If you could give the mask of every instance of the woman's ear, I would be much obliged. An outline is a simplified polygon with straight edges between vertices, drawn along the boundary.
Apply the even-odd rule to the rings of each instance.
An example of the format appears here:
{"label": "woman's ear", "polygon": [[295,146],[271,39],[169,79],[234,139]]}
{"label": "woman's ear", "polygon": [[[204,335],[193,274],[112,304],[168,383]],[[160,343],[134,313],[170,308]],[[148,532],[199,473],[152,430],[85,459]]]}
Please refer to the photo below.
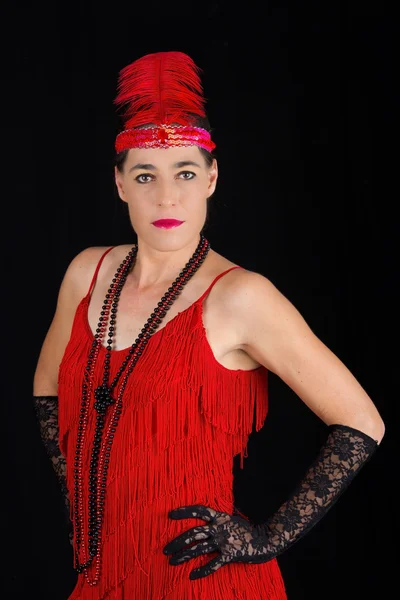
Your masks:
{"label": "woman's ear", "polygon": [[218,177],[218,167],[217,160],[214,158],[211,166],[208,171],[208,198],[213,194],[216,188],[217,181]]}
{"label": "woman's ear", "polygon": [[116,166],[115,166],[114,170],[115,176],[115,181],[120,199],[124,201],[125,202],[127,202],[126,196],[124,190],[123,176]]}

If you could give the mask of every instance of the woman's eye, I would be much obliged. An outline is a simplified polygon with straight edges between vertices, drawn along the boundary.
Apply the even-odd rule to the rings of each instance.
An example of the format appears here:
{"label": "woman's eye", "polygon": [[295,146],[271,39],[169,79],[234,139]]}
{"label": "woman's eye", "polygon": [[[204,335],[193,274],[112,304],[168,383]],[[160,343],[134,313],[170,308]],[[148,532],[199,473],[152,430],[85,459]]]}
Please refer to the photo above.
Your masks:
{"label": "woman's eye", "polygon": [[139,174],[135,179],[137,182],[142,184],[147,183],[151,180],[152,180],[152,175],[148,174]]}
{"label": "woman's eye", "polygon": [[[152,174],[145,174],[145,173],[138,175],[134,180],[141,184],[145,184],[151,182],[154,178]],[[197,176],[196,175],[196,174],[190,171],[182,171],[178,173],[177,177],[184,180],[190,180]]]}
{"label": "woman's eye", "polygon": [[177,175],[183,179],[188,180],[193,179],[196,175],[195,173],[188,171],[182,171]]}

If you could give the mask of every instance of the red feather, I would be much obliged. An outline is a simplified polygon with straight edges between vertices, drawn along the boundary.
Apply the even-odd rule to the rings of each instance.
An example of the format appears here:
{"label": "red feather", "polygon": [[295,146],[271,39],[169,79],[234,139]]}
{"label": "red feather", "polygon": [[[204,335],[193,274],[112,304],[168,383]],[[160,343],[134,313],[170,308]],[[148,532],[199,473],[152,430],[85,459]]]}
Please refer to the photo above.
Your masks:
{"label": "red feather", "polygon": [[118,94],[114,102],[123,110],[124,125],[126,129],[152,123],[157,125],[166,123],[170,124],[175,123],[182,125],[193,124],[193,116],[205,117],[203,91],[199,75],[200,69],[189,56],[181,52],[172,51],[146,55],[123,68],[119,73]]}

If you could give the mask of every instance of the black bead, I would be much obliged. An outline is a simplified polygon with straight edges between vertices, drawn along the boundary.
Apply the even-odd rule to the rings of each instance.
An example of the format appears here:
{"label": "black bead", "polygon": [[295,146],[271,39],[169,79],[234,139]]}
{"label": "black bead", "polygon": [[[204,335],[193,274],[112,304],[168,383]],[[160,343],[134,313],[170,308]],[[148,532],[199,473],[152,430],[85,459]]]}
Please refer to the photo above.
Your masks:
{"label": "black bead", "polygon": [[[104,367],[103,385],[95,390],[95,407],[98,412],[96,416],[96,429],[92,445],[92,453],[89,474],[89,509],[91,517],[88,547],[91,558],[84,564],[77,564],[76,570],[80,573],[90,566],[99,549],[98,541],[102,525],[107,478],[112,442],[122,410],[122,395],[128,378],[148,341],[185,285],[206,258],[210,245],[201,233],[199,243],[193,255],[157,305],[129,350],[128,354],[113,380],[112,384],[108,385],[110,370],[112,343],[120,294],[138,251],[137,245],[132,247],[127,256],[119,266],[110,285],[104,301],[98,324],[84,373],[84,382],[82,386],[82,400],[76,450],[75,465],[78,466],[81,459],[82,446],[81,442],[84,420],[89,404],[86,400],[89,381],[96,349],[101,345],[100,338],[106,334],[101,325],[107,321],[105,315],[109,305],[113,306],[108,312],[110,319]],[[126,367],[128,367],[123,387],[119,392],[112,425],[106,447],[105,459],[100,473],[98,469],[99,456],[105,423],[105,414],[108,407],[117,401],[111,395]],[[75,482],[74,521],[75,537],[78,550],[81,542],[82,517],[79,513],[79,495],[80,489],[78,477],[79,469],[75,468],[74,473]],[[140,342],[140,351],[136,351]],[[97,486],[101,481],[99,491]]]}

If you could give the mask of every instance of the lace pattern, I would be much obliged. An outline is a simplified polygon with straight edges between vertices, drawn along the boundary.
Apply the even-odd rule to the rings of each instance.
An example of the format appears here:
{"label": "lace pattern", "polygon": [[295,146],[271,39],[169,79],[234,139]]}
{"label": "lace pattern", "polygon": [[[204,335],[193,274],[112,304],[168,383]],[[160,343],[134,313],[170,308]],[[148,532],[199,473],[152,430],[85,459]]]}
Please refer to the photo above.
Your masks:
{"label": "lace pattern", "polygon": [[37,418],[39,422],[41,438],[44,444],[47,453],[52,463],[53,467],[58,479],[69,517],[70,510],[69,496],[66,483],[66,461],[59,447],[58,405],[58,396],[34,396],[34,407]]}
{"label": "lace pattern", "polygon": [[334,504],[347,487],[363,465],[373,455],[378,443],[365,433],[344,425],[331,425],[329,429],[329,435],[318,456],[293,494],[264,525],[258,526],[259,532],[268,538],[268,552],[276,556],[312,528],[326,513]]}
{"label": "lace pattern", "polygon": [[327,440],[301,482],[291,496],[265,524],[255,526],[240,516],[227,514],[202,505],[181,507],[168,513],[171,519],[198,518],[205,520],[208,524],[190,529],[171,541],[164,549],[164,553],[173,555],[169,564],[178,565],[197,556],[212,552],[220,553],[203,567],[193,570],[190,575],[191,580],[208,576],[226,563],[233,562],[262,563],[274,558],[307,533],[328,511],[348,486],[361,467],[370,459],[378,443],[365,433],[344,425],[331,425]]}

